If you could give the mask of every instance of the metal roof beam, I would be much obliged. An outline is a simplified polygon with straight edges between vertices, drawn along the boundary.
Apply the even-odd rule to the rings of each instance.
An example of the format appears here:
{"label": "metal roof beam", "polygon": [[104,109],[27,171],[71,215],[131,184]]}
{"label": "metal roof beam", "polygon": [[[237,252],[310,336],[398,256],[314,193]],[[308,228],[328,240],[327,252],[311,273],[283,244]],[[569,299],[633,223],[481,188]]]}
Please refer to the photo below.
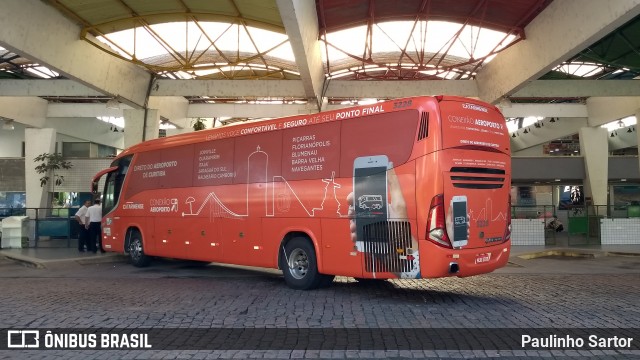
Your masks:
{"label": "metal roof beam", "polygon": [[640,81],[636,80],[537,80],[531,82],[523,88],[512,95],[512,97],[537,98],[556,98],[579,97],[606,96],[640,96]]}
{"label": "metal roof beam", "polygon": [[244,118],[274,118],[304,114],[308,114],[315,111],[315,106],[311,106],[303,104],[298,105],[294,104],[289,105],[279,104],[191,104],[188,106],[187,117],[191,118],[202,117],[221,117]]}
{"label": "metal roof beam", "polygon": [[302,81],[298,80],[157,80],[151,92],[151,96],[199,96],[222,97],[236,97],[240,98],[249,97],[288,97],[305,98],[305,92]]}
{"label": "metal roof beam", "polygon": [[[396,80],[372,81],[331,80],[328,84],[325,96],[329,98],[394,98],[425,95],[437,95],[444,94],[471,97],[478,97],[477,82],[472,80],[432,80],[414,81]],[[297,80],[157,80],[157,87],[152,90],[151,96],[198,96],[241,97],[305,97],[302,81]],[[535,80],[512,96],[517,97],[552,98],[603,96],[640,96],[640,81],[634,80]]]}
{"label": "metal roof beam", "polygon": [[[157,80],[157,85],[151,92],[151,96],[195,96],[228,97],[287,97],[302,98],[306,97],[303,82],[299,80],[266,80],[262,81],[250,80]],[[435,95],[444,94],[472,97],[477,97],[477,88],[473,80],[396,81],[392,80],[384,81],[365,81],[333,80],[328,83],[325,97],[354,98],[395,98],[431,94]]]}
{"label": "metal roof beam", "polygon": [[[159,109],[161,115],[173,121],[191,117],[215,117],[222,116],[259,118],[270,117],[280,117],[301,114],[313,113],[315,109],[309,104],[229,104],[225,103],[211,104],[190,104],[182,97],[151,97],[149,107],[153,109]],[[570,118],[587,117],[587,106],[580,104],[514,104],[509,107],[502,107],[502,112],[505,117],[522,117],[533,116]],[[122,116],[123,109],[130,109],[128,105],[122,105],[121,109],[107,109],[104,104],[52,103],[47,105],[46,117],[50,118],[57,117],[73,117]],[[327,110],[348,107],[348,105],[327,105]],[[640,108],[637,102],[639,98],[635,98],[635,108]],[[633,102],[627,109],[633,112]]]}
{"label": "metal roof beam", "polygon": [[49,103],[46,109],[46,118],[79,118],[102,117],[123,117],[123,109],[129,109],[132,107],[123,104],[120,109],[110,109],[106,108],[105,104],[95,103]]}
{"label": "metal roof beam", "polygon": [[545,117],[565,117],[567,118],[588,117],[587,106],[582,104],[561,103],[557,104],[525,103],[521,104],[512,104],[511,106],[505,107],[498,105],[505,117],[526,117],[530,116]]}
{"label": "metal roof beam", "polygon": [[151,76],[148,72],[137,66],[112,56],[84,41],[80,40],[80,28],[54,8],[38,0],[7,0],[2,3],[3,9],[0,13],[0,21],[4,29],[0,33],[0,45],[10,50],[79,82],[108,96],[117,96],[120,101],[135,107],[143,106]]}
{"label": "metal roof beam", "polygon": [[[254,97],[295,98],[305,98],[302,80],[172,80],[160,79],[152,89],[151,96],[197,96],[249,98]],[[328,84],[328,88],[325,96],[331,98],[392,98],[444,94],[471,97],[478,97],[476,82],[472,80],[442,80],[406,81],[402,80],[370,81],[331,80]],[[607,97],[640,96],[640,81],[636,80],[536,80],[512,95],[513,97],[530,98],[548,98]],[[81,97],[104,96],[103,94],[75,81],[63,79],[39,80],[26,80],[0,79],[0,96],[56,96]]]}
{"label": "metal roof beam", "polygon": [[72,80],[62,79],[38,80],[24,80],[4,79],[0,81],[0,96],[62,96],[85,97],[94,97],[105,96],[103,93],[92,89],[82,84]]}
{"label": "metal roof beam", "polygon": [[527,83],[540,77],[562,61],[569,58],[633,18],[640,13],[640,0],[622,0],[613,2],[597,0],[565,0],[553,2],[544,10],[525,28],[527,39],[516,44],[502,51],[490,62],[480,69],[476,77],[478,84],[480,98],[488,102],[495,103],[505,96],[509,96],[524,87]]}
{"label": "metal roof beam", "polygon": [[593,97],[588,99],[587,100],[587,107],[589,115],[589,126],[598,126],[626,117],[636,115],[640,109],[640,97]]}
{"label": "metal roof beam", "polygon": [[556,139],[575,134],[583,127],[587,126],[587,118],[560,118],[553,124],[549,123],[541,128],[536,128],[533,126],[529,126],[527,134],[525,134],[523,129],[518,130],[516,137],[511,137],[511,149],[512,153],[542,144],[544,144]]}
{"label": "metal roof beam", "polygon": [[319,110],[322,103],[322,92],[325,78],[325,74],[321,54],[321,48],[319,40],[319,30],[315,1],[301,0],[276,0],[296,61],[302,82],[306,98],[314,100],[317,104]]}
{"label": "metal roof beam", "polygon": [[4,97],[0,97],[0,116],[6,118],[15,120],[17,122],[33,127],[40,128],[44,126],[46,117],[47,106],[47,102],[46,100],[34,97]]}
{"label": "metal roof beam", "polygon": [[376,81],[363,81],[333,80],[329,82],[326,96],[332,98],[394,98],[415,96],[422,95],[440,95],[444,94],[471,97],[477,97],[478,93],[475,80],[431,80],[412,81],[398,80]]}

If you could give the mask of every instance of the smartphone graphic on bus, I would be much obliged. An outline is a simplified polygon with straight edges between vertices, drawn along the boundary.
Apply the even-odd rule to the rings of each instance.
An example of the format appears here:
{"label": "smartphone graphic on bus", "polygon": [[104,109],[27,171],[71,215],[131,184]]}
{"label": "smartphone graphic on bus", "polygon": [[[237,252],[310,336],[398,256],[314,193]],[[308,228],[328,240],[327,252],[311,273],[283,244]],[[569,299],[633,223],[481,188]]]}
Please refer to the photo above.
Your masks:
{"label": "smartphone graphic on bus", "polygon": [[463,195],[459,196],[453,196],[451,201],[453,221],[453,238],[452,245],[454,248],[458,248],[467,245],[468,241],[468,223],[467,219],[468,215],[467,208],[467,197]]}
{"label": "smartphone graphic on bus", "polygon": [[[382,229],[386,227],[386,221],[388,217],[388,191],[387,172],[389,165],[389,161],[387,155],[377,155],[359,157],[354,160],[353,181],[354,200],[355,220],[357,231],[357,237],[356,246],[359,252],[364,250],[370,246],[365,246],[364,241],[369,242],[386,243],[388,237],[387,232]],[[376,223],[380,225],[371,225]]]}

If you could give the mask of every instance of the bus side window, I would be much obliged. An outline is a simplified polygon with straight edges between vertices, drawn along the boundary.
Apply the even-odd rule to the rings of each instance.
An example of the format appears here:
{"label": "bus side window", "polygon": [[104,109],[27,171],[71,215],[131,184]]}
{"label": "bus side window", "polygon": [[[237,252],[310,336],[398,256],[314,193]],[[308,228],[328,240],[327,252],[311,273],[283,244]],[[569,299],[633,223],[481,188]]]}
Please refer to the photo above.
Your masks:
{"label": "bus side window", "polygon": [[132,166],[132,171],[127,171],[129,179],[126,191],[126,199],[142,191],[164,188],[172,188],[192,186],[193,181],[191,176],[183,176],[186,174],[191,174],[193,170],[194,145],[184,145],[186,146],[172,147],[155,151],[150,151],[138,153]]}
{"label": "bus side window", "polygon": [[274,176],[281,175],[282,141],[282,131],[268,131],[270,132],[241,136],[235,138],[234,162],[234,184],[257,183],[265,183],[273,181]]}
{"label": "bus side window", "polygon": [[282,157],[282,175],[284,179],[289,180],[320,179],[325,179],[333,177],[339,177],[340,147],[340,121],[335,121],[327,123],[293,128],[283,131],[282,146],[283,146]]}
{"label": "bus side window", "polygon": [[194,145],[193,172],[193,186],[209,186],[228,185],[233,183],[235,173],[234,158],[235,138],[228,138],[199,143]]}

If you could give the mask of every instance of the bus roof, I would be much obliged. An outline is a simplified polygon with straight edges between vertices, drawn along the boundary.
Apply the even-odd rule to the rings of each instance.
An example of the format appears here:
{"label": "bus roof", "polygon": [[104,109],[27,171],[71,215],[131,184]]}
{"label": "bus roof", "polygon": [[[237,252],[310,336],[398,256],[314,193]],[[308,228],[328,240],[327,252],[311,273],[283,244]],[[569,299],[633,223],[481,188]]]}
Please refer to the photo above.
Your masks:
{"label": "bus roof", "polygon": [[[290,128],[358,117],[378,113],[420,108],[421,104],[434,101],[453,100],[475,102],[484,106],[493,106],[474,99],[455,96],[444,96],[428,96],[397,99],[366,105],[338,109],[312,114],[295,115],[281,118],[204,130],[149,140],[132,146],[126,149],[118,155],[117,159],[136,153],[156,150],[162,148],[178,146],[201,142],[233,137],[243,135],[247,135]],[[404,104],[406,105],[397,107],[397,104]]]}

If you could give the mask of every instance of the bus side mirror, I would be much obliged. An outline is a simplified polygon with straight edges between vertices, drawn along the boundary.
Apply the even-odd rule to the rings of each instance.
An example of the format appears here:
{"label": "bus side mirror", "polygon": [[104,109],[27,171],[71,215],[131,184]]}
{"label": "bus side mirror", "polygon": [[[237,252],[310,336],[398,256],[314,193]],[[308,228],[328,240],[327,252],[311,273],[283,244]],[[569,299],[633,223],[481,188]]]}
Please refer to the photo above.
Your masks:
{"label": "bus side mirror", "polygon": [[91,191],[93,194],[97,194],[98,192],[98,183],[96,182],[92,182],[91,187]]}

